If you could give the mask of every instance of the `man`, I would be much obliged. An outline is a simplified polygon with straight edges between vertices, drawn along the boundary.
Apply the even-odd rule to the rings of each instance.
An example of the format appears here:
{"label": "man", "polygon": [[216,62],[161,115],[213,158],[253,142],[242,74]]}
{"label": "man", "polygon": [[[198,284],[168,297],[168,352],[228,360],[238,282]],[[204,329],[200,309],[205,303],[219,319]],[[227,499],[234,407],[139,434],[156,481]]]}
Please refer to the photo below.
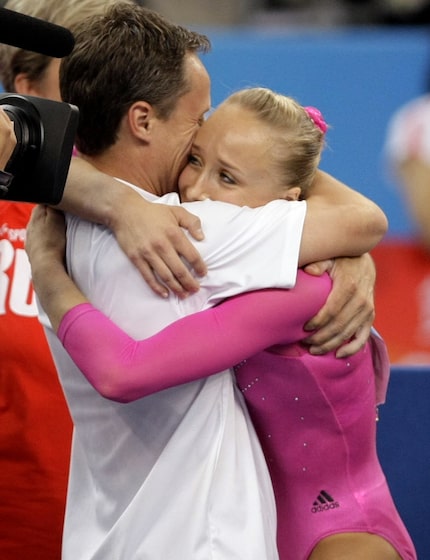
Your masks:
{"label": "man", "polygon": [[[0,520],[2,527],[0,534],[0,557],[4,560],[15,560],[24,558],[57,560],[60,556],[72,430],[71,420],[43,329],[38,319],[28,260],[24,250],[27,223],[33,208],[32,204],[0,200],[0,336],[2,341],[0,356],[0,371],[2,399],[0,423]],[[184,211],[177,215],[160,207],[158,214],[144,215],[141,219],[148,229],[139,245],[139,252],[149,258],[152,266],[160,275],[164,275],[169,286],[179,292],[196,289],[195,280],[192,276],[186,277],[182,260],[176,254],[176,248],[198,267],[197,252],[187,240],[176,222],[178,217],[185,226],[195,220]],[[1,44],[0,49],[0,78],[6,91],[47,98],[57,101],[61,99],[59,88],[59,59]],[[6,8],[69,28],[91,15],[101,13],[117,0],[38,0],[8,0]],[[81,198],[80,205],[87,206],[89,194]],[[183,287],[177,280],[182,270]],[[141,268],[148,266],[145,259],[141,259]],[[156,289],[162,288],[159,284],[153,284]],[[166,238],[166,227],[171,234]],[[176,274],[169,272],[169,265]],[[4,118],[12,125],[4,113]]]}
{"label": "man", "polygon": [[[88,385],[52,334],[48,334],[75,426],[71,473],[64,536],[64,559],[87,559],[190,558],[197,559],[217,558],[276,559],[273,499],[266,466],[242,402],[235,389],[230,372],[224,372],[205,380],[177,387],[127,405],[105,401]],[[169,23],[148,10],[118,4],[103,17],[93,18],[75,28],[76,47],[61,67],[61,89],[64,100],[79,105],[81,116],[76,146],[86,159],[102,171],[133,184],[128,192],[156,201],[158,196],[171,191],[186,160],[193,136],[210,104],[209,77],[197,54],[209,46],[205,37]],[[200,248],[213,267],[198,293],[187,299],[161,300],[154,295],[113,239],[109,230],[72,217],[68,218],[68,262],[70,273],[90,298],[130,333],[143,338],[184,314],[184,308],[198,310],[238,291],[273,285],[288,287],[294,282],[304,214],[303,203],[286,207],[281,201],[277,218],[264,208],[252,211],[223,205],[212,207],[209,203],[196,203],[208,237]],[[305,246],[316,236],[307,220]],[[253,227],[265,231],[263,246]],[[159,200],[177,203],[175,195]]]}
{"label": "man", "polygon": [[[1,398],[0,437],[0,557],[4,560],[16,560],[22,558],[59,560],[60,556],[72,430],[72,423],[44,333],[37,316],[37,308],[31,281],[30,269],[24,247],[26,228],[33,205],[0,200],[0,336],[2,340],[0,355]],[[0,48],[0,78],[6,91],[60,100],[58,73],[60,60],[2,44]],[[6,8],[69,27],[81,19],[106,10],[107,0],[69,0],[60,3],[52,0],[8,0]]]}
{"label": "man", "polygon": [[[179,388],[132,405],[111,405],[90,389],[52,340],[54,353],[75,424],[74,448],[64,538],[64,558],[96,559],[179,558],[238,557],[239,551],[247,558],[276,558],[273,507],[270,485],[259,448],[249,433],[248,422],[237,399],[228,372],[213,384],[201,383]],[[100,169],[158,193],[169,192],[185,162],[195,132],[210,106],[209,78],[196,53],[208,48],[207,38],[167,23],[152,12],[122,6],[76,30],[75,56],[69,58],[63,69],[62,92],[65,100],[74,99],[82,111],[77,143],[78,150]],[[102,295],[98,281],[95,291],[132,324],[138,326],[137,306],[140,318],[150,317],[154,329],[178,312],[178,302],[173,298],[163,301],[153,295],[116,245],[107,249],[114,277],[105,268],[108,292]],[[93,227],[84,221],[70,222],[70,254],[78,257]],[[80,276],[88,266],[97,265],[100,246],[95,242],[96,251],[83,262],[71,264],[71,274]],[[99,132],[95,127],[101,113],[109,115]],[[139,300],[145,313],[134,297],[136,285],[140,288]],[[257,481],[257,467],[266,473]],[[229,517],[229,523],[221,523],[222,517]],[[110,66],[105,63],[115,54]]]}

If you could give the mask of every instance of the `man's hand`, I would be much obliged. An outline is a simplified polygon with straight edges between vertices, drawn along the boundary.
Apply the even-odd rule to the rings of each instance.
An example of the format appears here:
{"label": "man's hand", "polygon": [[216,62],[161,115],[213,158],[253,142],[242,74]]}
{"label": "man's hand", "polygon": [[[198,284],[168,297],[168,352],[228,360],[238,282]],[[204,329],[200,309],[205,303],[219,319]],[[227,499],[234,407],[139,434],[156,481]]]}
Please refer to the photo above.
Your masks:
{"label": "man's hand", "polygon": [[163,297],[168,297],[169,289],[181,298],[200,289],[196,277],[206,274],[206,267],[197,250],[187,237],[182,228],[186,229],[195,240],[203,240],[200,220],[179,206],[167,206],[149,202],[128,186],[108,175],[99,171],[81,157],[73,157],[71,163],[63,197],[58,208],[92,222],[104,225],[113,231],[121,248],[138,269],[152,290]]}
{"label": "man's hand", "polygon": [[206,266],[199,253],[181,228],[185,229],[197,240],[203,240],[203,234],[199,218],[180,207],[149,203],[129,188],[130,194],[135,196],[133,204],[122,204],[109,225],[113,231],[119,244],[127,256],[139,270],[151,289],[156,293],[164,297],[168,297],[168,289],[183,298],[199,290],[199,283],[190,271],[186,263],[190,266],[197,276],[203,276],[207,271]]}
{"label": "man's hand", "polygon": [[10,120],[8,116],[3,109],[0,108],[0,170],[4,170],[15,148],[17,142],[14,130],[14,123]]}
{"label": "man's hand", "polygon": [[315,263],[306,267],[305,271],[311,274],[318,275],[328,271],[333,281],[333,287],[325,305],[316,316],[305,325],[305,330],[316,331],[306,339],[305,343],[309,345],[309,349],[312,354],[324,354],[337,348],[336,357],[346,357],[355,353],[366,343],[375,317],[374,300],[374,289],[376,274],[375,267],[369,254],[360,257],[350,258],[339,258],[334,260]]}

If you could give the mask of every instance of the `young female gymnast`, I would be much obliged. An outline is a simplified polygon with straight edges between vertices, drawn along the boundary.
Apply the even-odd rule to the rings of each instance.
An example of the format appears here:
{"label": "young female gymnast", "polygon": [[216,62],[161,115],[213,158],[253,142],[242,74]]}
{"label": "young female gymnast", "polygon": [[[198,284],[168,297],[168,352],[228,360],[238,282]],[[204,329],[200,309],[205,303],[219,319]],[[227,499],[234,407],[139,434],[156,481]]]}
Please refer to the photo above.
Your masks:
{"label": "young female gymnast", "polygon": [[[28,247],[36,287],[41,303],[66,349],[92,385],[106,398],[128,402],[174,385],[188,382],[232,366],[260,440],[271,474],[277,506],[279,555],[282,560],[362,560],[412,560],[416,558],[414,547],[394,505],[376,453],[376,405],[384,400],[389,372],[388,360],[383,343],[375,333],[362,350],[347,359],[337,359],[334,353],[318,356],[309,354],[301,342],[307,335],[302,326],[323,304],[330,290],[329,276],[312,277],[299,270],[296,287],[291,290],[268,290],[238,295],[209,310],[181,319],[151,338],[136,342],[92,306],[66,274],[63,264],[64,239],[62,218],[40,208],[34,219]],[[326,125],[319,112],[310,108],[305,109],[291,99],[260,88],[235,93],[215,111],[197,134],[188,164],[181,176],[179,184],[181,195],[186,200],[209,198],[241,205],[259,206],[275,198],[295,199],[306,194],[320,159]]]}

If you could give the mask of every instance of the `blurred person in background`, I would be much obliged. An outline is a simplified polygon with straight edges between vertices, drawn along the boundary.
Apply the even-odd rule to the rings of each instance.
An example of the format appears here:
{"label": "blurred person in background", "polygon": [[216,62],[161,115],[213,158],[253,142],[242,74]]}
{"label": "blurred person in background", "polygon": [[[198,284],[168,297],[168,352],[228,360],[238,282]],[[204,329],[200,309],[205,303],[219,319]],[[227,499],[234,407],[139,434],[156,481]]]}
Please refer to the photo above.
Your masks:
{"label": "blurred person in background", "polygon": [[378,271],[375,293],[377,311],[376,326],[384,335],[389,351],[391,362],[397,364],[430,364],[430,95],[426,94],[408,102],[394,113],[388,125],[384,150],[385,162],[394,181],[400,189],[407,210],[413,222],[414,231],[410,239],[399,239],[389,238],[372,252]]}
{"label": "blurred person in background", "polygon": [[414,99],[398,109],[389,122],[386,141],[386,154],[391,173],[399,186],[407,208],[414,224],[416,239],[430,255],[430,94]]}

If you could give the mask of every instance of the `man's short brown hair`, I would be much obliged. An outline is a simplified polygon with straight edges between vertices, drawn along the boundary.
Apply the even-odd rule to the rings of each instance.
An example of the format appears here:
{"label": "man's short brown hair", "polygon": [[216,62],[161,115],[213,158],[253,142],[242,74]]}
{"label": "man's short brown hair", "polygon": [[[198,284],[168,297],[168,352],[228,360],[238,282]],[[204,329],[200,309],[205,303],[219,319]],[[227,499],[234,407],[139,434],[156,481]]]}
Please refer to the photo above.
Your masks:
{"label": "man's short brown hair", "polygon": [[80,113],[77,146],[82,153],[89,155],[98,155],[115,142],[119,124],[131,105],[137,101],[145,101],[153,106],[159,118],[167,118],[175,107],[178,99],[188,91],[189,85],[186,78],[184,61],[188,53],[206,52],[211,46],[207,37],[169,22],[154,11],[142,7],[119,3],[110,8],[105,14],[87,19],[74,28],[76,43],[73,52],[62,61],[60,71],[60,84],[63,100],[78,106]]}

